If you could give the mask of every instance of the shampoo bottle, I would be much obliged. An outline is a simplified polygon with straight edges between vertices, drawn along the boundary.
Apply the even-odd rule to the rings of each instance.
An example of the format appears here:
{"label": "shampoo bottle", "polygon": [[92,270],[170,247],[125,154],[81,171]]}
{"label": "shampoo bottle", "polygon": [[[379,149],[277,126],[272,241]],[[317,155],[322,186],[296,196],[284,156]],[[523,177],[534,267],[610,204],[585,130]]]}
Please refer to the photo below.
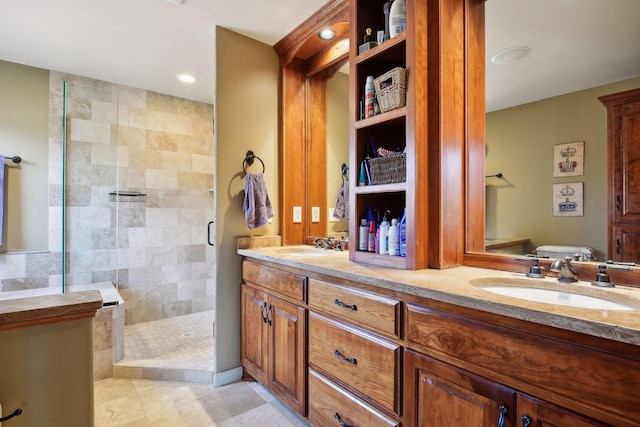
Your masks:
{"label": "shampoo bottle", "polygon": [[376,227],[376,223],[375,220],[371,220],[369,224],[368,236],[367,241],[367,251],[372,253],[375,252]]}
{"label": "shampoo bottle", "polygon": [[358,249],[360,251],[367,251],[368,245],[368,233],[367,220],[363,218],[362,220],[361,218],[361,224],[359,228],[359,232]]}
{"label": "shampoo bottle", "polygon": [[394,0],[391,6],[389,16],[389,25],[390,37],[392,38],[396,36],[405,31],[406,27],[406,0]]}
{"label": "shampoo bottle", "polygon": [[388,247],[389,255],[398,256],[399,254],[399,229],[397,219],[392,219],[388,234]]}
{"label": "shampoo bottle", "polygon": [[388,221],[385,212],[385,214],[379,228],[380,232],[380,247],[379,254],[388,254],[388,234],[390,226],[390,222]]}

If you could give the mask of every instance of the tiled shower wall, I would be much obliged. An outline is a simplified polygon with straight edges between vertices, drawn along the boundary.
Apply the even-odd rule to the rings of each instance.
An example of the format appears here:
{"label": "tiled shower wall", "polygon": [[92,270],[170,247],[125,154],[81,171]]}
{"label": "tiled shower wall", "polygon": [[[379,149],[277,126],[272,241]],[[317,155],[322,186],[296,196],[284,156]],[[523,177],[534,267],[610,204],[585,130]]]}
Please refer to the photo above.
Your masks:
{"label": "tiled shower wall", "polygon": [[[214,183],[213,106],[206,104],[52,71],[50,77],[50,248],[51,254],[31,254],[3,255],[13,259],[7,265],[16,265],[11,283],[11,290],[32,287],[59,286],[60,272],[55,253],[60,251],[60,215],[61,166],[56,159],[61,159],[62,87],[67,80],[67,104],[66,283],[71,286],[108,281],[116,283],[125,302],[126,323],[130,324],[214,309],[215,250],[207,244],[207,225],[214,215],[213,187]],[[115,190],[145,194],[145,196],[111,196]]]}

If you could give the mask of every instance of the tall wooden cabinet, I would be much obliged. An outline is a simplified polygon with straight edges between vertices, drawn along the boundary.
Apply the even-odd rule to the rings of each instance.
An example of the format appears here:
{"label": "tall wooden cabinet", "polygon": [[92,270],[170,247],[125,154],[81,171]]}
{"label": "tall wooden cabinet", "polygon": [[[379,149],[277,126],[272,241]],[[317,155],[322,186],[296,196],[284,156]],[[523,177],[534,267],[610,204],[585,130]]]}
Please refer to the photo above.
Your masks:
{"label": "tall wooden cabinet", "polygon": [[608,258],[617,261],[640,263],[640,89],[636,89],[600,97],[599,99],[607,108],[608,168],[609,172],[608,183],[609,192],[608,211]]}
{"label": "tall wooden cabinet", "polygon": [[[360,54],[357,46],[363,43],[367,27],[375,31],[385,28],[383,8],[386,0],[351,0],[350,19],[350,172],[350,240],[358,242],[358,227],[370,207],[381,213],[390,210],[390,218],[400,218],[406,206],[407,242],[406,257],[380,255],[359,251],[356,244],[350,245],[350,260],[407,269],[444,268],[461,265],[465,247],[464,206],[465,170],[465,146],[483,140],[484,128],[484,72],[480,71],[473,75],[467,75],[466,70],[484,70],[484,0],[406,0],[406,31]],[[378,77],[397,66],[406,69],[406,105],[368,118],[361,118],[361,105],[367,76]],[[372,139],[377,148],[406,151],[406,182],[358,186],[358,173]],[[474,99],[469,108],[464,107],[468,99]]]}

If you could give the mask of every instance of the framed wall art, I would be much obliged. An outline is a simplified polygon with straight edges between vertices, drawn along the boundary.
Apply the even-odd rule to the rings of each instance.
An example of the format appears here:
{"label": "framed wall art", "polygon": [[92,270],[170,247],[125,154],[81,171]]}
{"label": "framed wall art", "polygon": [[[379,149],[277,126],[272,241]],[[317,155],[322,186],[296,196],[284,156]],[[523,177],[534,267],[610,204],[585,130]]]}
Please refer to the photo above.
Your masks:
{"label": "framed wall art", "polygon": [[584,141],[579,141],[575,142],[559,144],[554,145],[554,177],[576,176],[580,176],[584,175],[584,149],[585,145]]}
{"label": "framed wall art", "polygon": [[583,182],[571,183],[553,184],[553,216],[583,216],[584,212],[584,201]]}

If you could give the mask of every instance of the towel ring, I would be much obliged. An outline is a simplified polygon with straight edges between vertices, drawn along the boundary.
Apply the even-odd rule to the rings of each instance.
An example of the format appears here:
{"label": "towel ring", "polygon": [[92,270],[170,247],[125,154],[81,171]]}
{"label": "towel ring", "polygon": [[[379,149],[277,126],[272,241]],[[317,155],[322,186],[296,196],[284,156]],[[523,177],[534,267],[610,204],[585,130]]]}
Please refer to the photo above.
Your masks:
{"label": "towel ring", "polygon": [[262,165],[263,171],[262,171],[264,174],[265,170],[265,166],[263,161],[250,150],[248,151],[247,151],[245,159],[243,161],[242,165],[242,169],[245,174],[247,173],[246,169],[246,165],[250,165],[249,166],[253,165],[255,159],[259,160]]}

